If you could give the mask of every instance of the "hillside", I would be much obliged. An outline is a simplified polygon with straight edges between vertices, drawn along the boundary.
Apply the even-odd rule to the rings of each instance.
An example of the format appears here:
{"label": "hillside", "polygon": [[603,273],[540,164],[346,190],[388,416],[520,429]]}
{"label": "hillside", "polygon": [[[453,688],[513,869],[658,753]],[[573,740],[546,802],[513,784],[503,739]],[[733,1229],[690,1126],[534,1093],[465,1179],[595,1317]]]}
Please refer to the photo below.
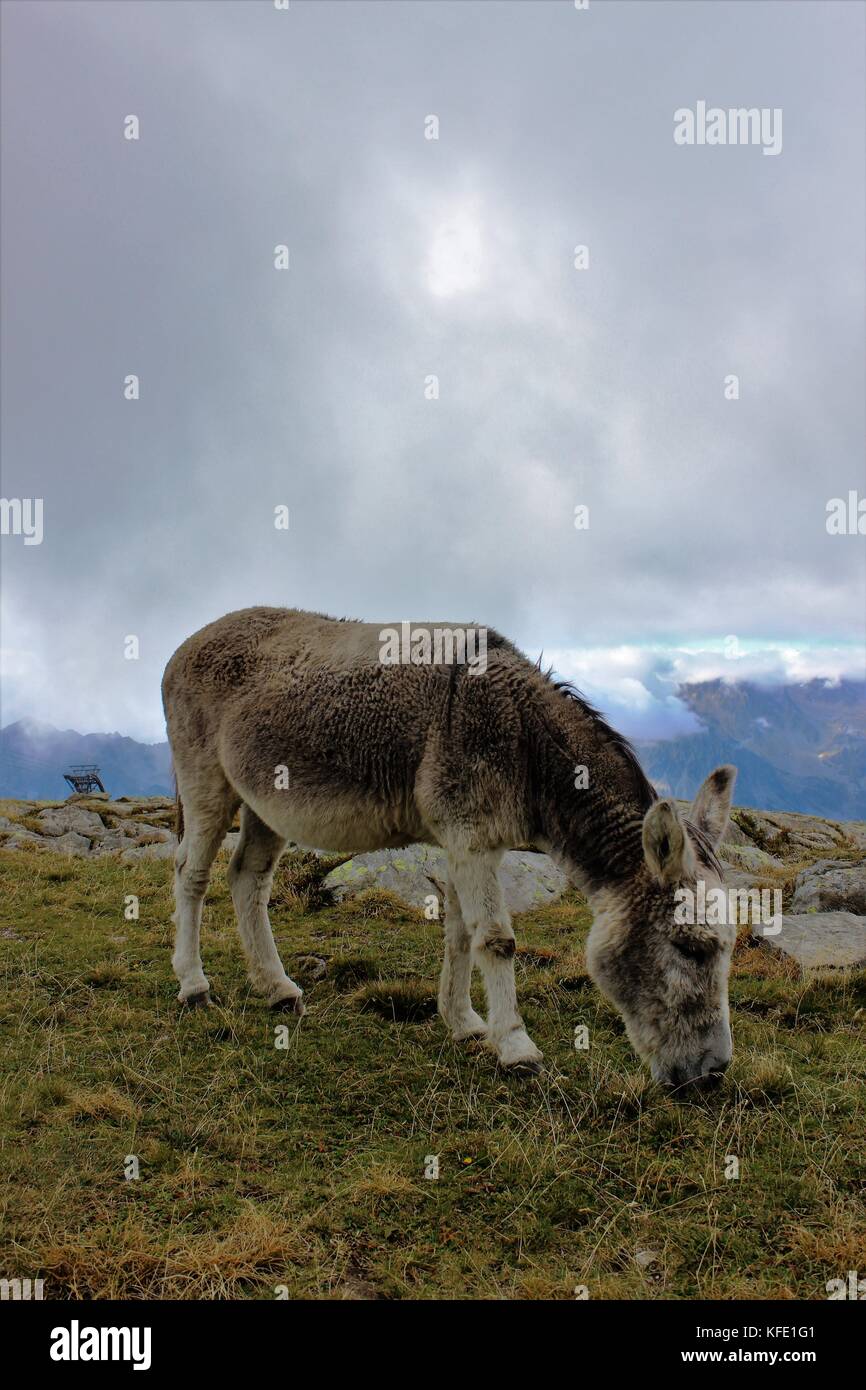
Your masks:
{"label": "hillside", "polygon": [[[308,1013],[299,1021],[270,1013],[249,988],[221,852],[204,907],[203,951],[215,1002],[210,1009],[181,1010],[171,967],[171,803],[166,799],[115,802],[94,798],[54,807],[5,802],[0,855],[0,1091],[0,1178],[5,1196],[0,1252],[4,1276],[44,1278],[46,1299],[248,1298],[409,1299],[826,1299],[830,1281],[866,1265],[861,1158],[866,1105],[866,970],[803,970],[796,957],[740,933],[730,978],[734,1060],[719,1091],[678,1104],[657,1089],[629,1046],[621,1020],[587,978],[584,948],[590,913],[574,891],[515,916],[517,992],[527,1024],[545,1054],[546,1072],[529,1082],[504,1075],[480,1043],[452,1044],[435,1012],[442,928],[386,888],[365,888],[340,902],[320,894],[304,856],[287,856],[275,881],[270,917],[286,968],[304,987]],[[800,873],[814,875],[803,920],[818,935],[826,927],[827,876],[862,875],[866,827],[738,811],[725,854],[793,896]],[[742,1181],[729,1181],[728,1155],[741,1156]]]}

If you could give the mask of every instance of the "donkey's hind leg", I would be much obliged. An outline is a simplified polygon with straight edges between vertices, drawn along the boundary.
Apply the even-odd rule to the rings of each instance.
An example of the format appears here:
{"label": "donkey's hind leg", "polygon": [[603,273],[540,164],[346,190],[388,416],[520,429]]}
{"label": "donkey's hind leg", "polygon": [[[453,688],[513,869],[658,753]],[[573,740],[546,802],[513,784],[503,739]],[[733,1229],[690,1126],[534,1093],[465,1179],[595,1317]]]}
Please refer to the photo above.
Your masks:
{"label": "donkey's hind leg", "polygon": [[273,832],[246,804],[242,807],[240,839],[229,866],[228,877],[252,984],[256,991],[264,996],[271,1007],[303,1015],[302,989],[286,974],[274,940],[267,912],[275,867],[287,840]]}
{"label": "donkey's hind leg", "polygon": [[438,1007],[440,1014],[450,1029],[455,1041],[485,1037],[488,1027],[483,1019],[473,1010],[470,997],[472,967],[471,950],[471,935],[464,922],[457,893],[449,878],[446,889],[444,935],[444,957],[440,980]]}
{"label": "donkey's hind leg", "polygon": [[191,788],[179,777],[179,787],[183,809],[184,832],[175,856],[175,945],[172,964],[180,985],[179,1002],[192,1006],[209,1003],[209,983],[203,971],[200,953],[200,932],[203,904],[212,865],[234,816],[240,800],[224,780],[208,788],[198,781]]}

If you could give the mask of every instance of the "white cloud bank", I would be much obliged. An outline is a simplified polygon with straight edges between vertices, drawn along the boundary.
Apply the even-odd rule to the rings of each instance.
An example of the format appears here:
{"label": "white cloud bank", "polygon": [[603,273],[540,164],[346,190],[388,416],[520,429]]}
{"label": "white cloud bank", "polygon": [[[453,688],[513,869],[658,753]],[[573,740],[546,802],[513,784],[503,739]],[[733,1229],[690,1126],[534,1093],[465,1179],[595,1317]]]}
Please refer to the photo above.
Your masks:
{"label": "white cloud bank", "polygon": [[676,694],[680,685],[716,680],[727,683],[750,682],[762,685],[801,684],[818,679],[834,685],[843,679],[866,680],[866,651],[857,643],[802,646],[773,642],[762,644],[731,637],[673,648],[656,645],[629,645],[544,651],[543,662],[571,681],[627,735],[636,738],[669,738],[700,731],[702,724]]}

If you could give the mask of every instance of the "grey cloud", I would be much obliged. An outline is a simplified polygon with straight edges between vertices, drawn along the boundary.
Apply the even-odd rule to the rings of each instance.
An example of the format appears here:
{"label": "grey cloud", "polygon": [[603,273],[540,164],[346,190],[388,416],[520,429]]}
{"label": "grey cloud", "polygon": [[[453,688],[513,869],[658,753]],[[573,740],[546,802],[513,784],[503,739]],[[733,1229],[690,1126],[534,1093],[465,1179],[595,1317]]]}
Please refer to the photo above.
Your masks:
{"label": "grey cloud", "polygon": [[[266,3],[9,3],[5,5],[3,494],[44,496],[46,539],[38,548],[3,539],[5,719],[25,714],[158,737],[160,670],[175,644],[204,620],[252,602],[286,603],[373,618],[444,615],[490,622],[530,649],[737,635],[809,643],[864,640],[862,541],[825,533],[825,501],[863,485],[863,8],[849,4],[596,3],[584,14],[563,3],[301,3],[283,15]],[[697,100],[784,108],[784,152],[675,147],[672,112]],[[446,239],[458,289],[436,294],[435,248]],[[121,399],[125,373],[141,374],[142,401]],[[120,138],[127,112],[141,116],[141,142]],[[291,532],[273,531],[273,505],[291,506]],[[142,660],[123,662],[122,638],[140,635]],[[291,246],[291,271],[271,268],[275,243]],[[722,399],[726,373],[741,375],[740,401]],[[590,271],[572,269],[572,247],[590,245]],[[575,503],[590,505],[590,531],[573,528]],[[423,118],[439,114],[440,141],[423,140]],[[439,375],[440,400],[423,397],[427,374]]]}

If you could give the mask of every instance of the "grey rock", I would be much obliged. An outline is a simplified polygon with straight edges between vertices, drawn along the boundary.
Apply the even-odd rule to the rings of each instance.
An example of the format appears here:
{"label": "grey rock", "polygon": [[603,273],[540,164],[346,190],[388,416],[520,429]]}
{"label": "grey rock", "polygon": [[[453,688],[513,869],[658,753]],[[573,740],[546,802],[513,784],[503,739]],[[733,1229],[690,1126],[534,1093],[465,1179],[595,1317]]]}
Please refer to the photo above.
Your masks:
{"label": "grey rock", "polygon": [[71,830],[63,834],[42,841],[46,848],[53,852],[79,857],[89,855],[92,842],[85,836]]}
{"label": "grey rock", "polygon": [[176,840],[174,834],[165,827],[153,825],[140,821],[126,821],[117,829],[127,838],[145,836],[155,837],[160,841],[166,843]]}
{"label": "grey rock", "polygon": [[862,821],[856,821],[854,822],[845,822],[841,827],[847,837],[857,849],[862,849],[866,854],[866,822]]}
{"label": "grey rock", "polygon": [[791,907],[794,913],[841,910],[866,916],[866,860],[850,863],[842,861],[822,859],[800,872],[797,877]]}
{"label": "grey rock", "polygon": [[92,846],[92,854],[96,857],[118,851],[129,845],[129,838],[119,829],[111,829],[99,838],[94,840]]}
{"label": "grey rock", "polygon": [[75,805],[66,805],[59,808],[46,809],[40,812],[37,818],[44,828],[44,834],[50,836],[62,836],[68,832],[86,835],[89,839],[106,834],[106,827],[100,816],[94,811]]}
{"label": "grey rock", "polygon": [[726,886],[738,889],[750,889],[757,886],[761,881],[759,875],[746,871],[735,869],[724,864],[724,882]]}
{"label": "grey rock", "polygon": [[790,812],[764,812],[750,809],[743,812],[770,853],[788,859],[803,859],[806,852],[813,853],[823,850],[838,850],[845,845],[845,827],[841,824],[815,816]]}
{"label": "grey rock", "polygon": [[23,827],[16,827],[6,838],[0,839],[0,849],[11,850],[19,849],[27,844],[48,845],[52,842],[48,841],[41,836]]}
{"label": "grey rock", "polygon": [[763,869],[780,869],[784,867],[781,860],[753,845],[736,845],[723,843],[719,852],[722,859],[736,868],[758,874]]}
{"label": "grey rock", "polygon": [[866,965],[866,916],[839,911],[801,914],[785,914],[782,919],[781,933],[768,935],[766,926],[756,924],[752,929],[753,938],[797,961],[804,969],[858,967]]}
{"label": "grey rock", "polygon": [[133,817],[136,812],[136,803],[131,802],[125,803],[120,801],[108,802],[102,809],[103,813],[124,821]]}
{"label": "grey rock", "polygon": [[659,1262],[660,1258],[659,1252],[649,1249],[639,1249],[635,1255],[635,1260],[640,1268],[645,1269]]}
{"label": "grey rock", "polygon": [[[426,898],[433,894],[443,900],[447,875],[446,857],[443,850],[428,845],[413,845],[403,849],[378,851],[357,856],[332,871],[325,879],[325,887],[331,890],[338,901],[374,886],[389,889],[410,905],[424,907]],[[567,879],[546,855],[529,851],[510,851],[503,857],[500,876],[507,905],[512,912],[521,912],[557,899],[567,886]]]}
{"label": "grey rock", "polygon": [[725,833],[722,839],[722,846],[750,846],[752,842],[738,824],[732,818],[728,823]]}
{"label": "grey rock", "polygon": [[140,860],[149,860],[172,859],[175,852],[175,844],[171,842],[162,842],[140,846],[132,846],[121,851],[120,857],[123,862],[132,862]]}
{"label": "grey rock", "polygon": [[328,963],[325,958],[314,955],[303,955],[295,958],[294,964],[309,980],[319,980],[327,974]]}
{"label": "grey rock", "polygon": [[504,856],[500,869],[500,876],[507,906],[511,912],[523,912],[559,899],[569,885],[565,875],[547,855],[525,851],[510,851]]}
{"label": "grey rock", "polygon": [[425,898],[432,894],[443,896],[446,874],[445,854],[442,850],[424,845],[413,845],[403,849],[376,851],[356,856],[332,871],[324,880],[324,886],[332,892],[335,899],[341,901],[372,887],[381,887],[395,892],[403,901],[415,906],[424,906]]}

